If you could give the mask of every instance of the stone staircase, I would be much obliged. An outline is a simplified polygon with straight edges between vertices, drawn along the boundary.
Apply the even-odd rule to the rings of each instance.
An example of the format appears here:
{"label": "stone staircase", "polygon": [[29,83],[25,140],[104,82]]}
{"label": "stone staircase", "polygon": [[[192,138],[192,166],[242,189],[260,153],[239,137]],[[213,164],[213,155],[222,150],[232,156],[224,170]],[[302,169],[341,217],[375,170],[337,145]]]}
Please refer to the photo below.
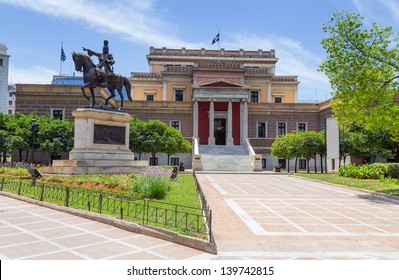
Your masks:
{"label": "stone staircase", "polygon": [[201,154],[201,158],[203,169],[203,171],[224,171],[247,172],[252,172],[253,170],[250,164],[250,158],[244,146],[210,146],[201,145],[199,148],[199,153]]}

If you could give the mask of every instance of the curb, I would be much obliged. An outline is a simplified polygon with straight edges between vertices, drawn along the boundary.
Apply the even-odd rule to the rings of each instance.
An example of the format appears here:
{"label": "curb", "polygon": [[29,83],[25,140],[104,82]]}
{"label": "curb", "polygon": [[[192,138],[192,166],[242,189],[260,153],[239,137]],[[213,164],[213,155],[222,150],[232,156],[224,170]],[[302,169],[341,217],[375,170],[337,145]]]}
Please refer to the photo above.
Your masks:
{"label": "curb", "polygon": [[93,212],[61,206],[33,199],[2,191],[0,191],[0,195],[6,196],[12,198],[36,205],[46,207],[58,211],[84,218],[116,227],[127,231],[145,235],[181,245],[216,255],[217,253],[217,248],[216,244],[213,244],[204,240],[182,235],[178,233],[171,231],[137,223],[126,221],[113,217]]}

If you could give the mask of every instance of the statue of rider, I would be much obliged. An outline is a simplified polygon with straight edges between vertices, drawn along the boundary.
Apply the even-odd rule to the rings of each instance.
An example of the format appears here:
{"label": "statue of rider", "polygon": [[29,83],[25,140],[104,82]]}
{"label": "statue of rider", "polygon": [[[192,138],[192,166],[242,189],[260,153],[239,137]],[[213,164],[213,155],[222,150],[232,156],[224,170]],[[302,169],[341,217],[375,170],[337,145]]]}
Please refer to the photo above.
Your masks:
{"label": "statue of rider", "polygon": [[104,82],[99,85],[102,87],[107,87],[108,85],[108,78],[113,72],[113,68],[112,66],[115,62],[113,57],[111,53],[109,53],[108,40],[104,40],[103,52],[99,53],[83,47],[83,50],[87,52],[89,56],[90,56],[94,55],[98,57],[99,61],[100,62],[96,65],[105,72],[105,77]]}

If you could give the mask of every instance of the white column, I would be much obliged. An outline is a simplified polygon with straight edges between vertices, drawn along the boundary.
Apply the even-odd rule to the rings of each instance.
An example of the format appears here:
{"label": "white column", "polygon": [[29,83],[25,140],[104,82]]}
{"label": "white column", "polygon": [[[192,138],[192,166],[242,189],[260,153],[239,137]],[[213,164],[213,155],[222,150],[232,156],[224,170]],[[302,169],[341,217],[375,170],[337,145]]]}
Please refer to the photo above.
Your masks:
{"label": "white column", "polygon": [[230,99],[228,103],[228,121],[227,119],[228,126],[227,131],[228,135],[227,140],[227,145],[231,146],[234,145],[234,140],[232,136],[232,130],[233,126],[232,125],[233,121],[232,114],[232,100]]}
{"label": "white column", "polygon": [[194,100],[193,109],[193,136],[194,138],[198,138],[198,100],[196,99]]}
{"label": "white column", "polygon": [[243,115],[244,113],[243,120],[244,118],[243,127],[243,138],[248,138],[248,104],[247,100],[244,100],[244,111]]}
{"label": "white column", "polygon": [[209,113],[209,132],[208,145],[215,145],[214,130],[214,103],[213,99],[211,99]]}

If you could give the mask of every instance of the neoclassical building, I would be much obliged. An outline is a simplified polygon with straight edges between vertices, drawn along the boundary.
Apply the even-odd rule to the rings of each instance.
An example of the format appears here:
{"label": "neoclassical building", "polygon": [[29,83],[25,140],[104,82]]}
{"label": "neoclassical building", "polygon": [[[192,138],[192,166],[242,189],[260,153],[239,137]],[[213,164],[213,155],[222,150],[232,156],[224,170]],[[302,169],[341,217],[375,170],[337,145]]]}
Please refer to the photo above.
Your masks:
{"label": "neoclassical building", "polygon": [[[146,57],[149,65],[149,72],[132,72],[130,79],[132,86],[131,94],[133,101],[125,101],[124,110],[142,120],[158,119],[181,131],[184,137],[192,141],[194,147],[193,155],[172,155],[172,164],[183,163],[190,168],[192,159],[206,160],[206,155],[210,156],[212,162],[226,154],[235,154],[234,151],[250,159],[253,168],[253,159],[256,158],[263,169],[269,170],[278,164],[285,166],[285,160],[271,157],[271,145],[276,137],[294,130],[319,130],[324,128],[325,118],[331,116],[331,109],[328,101],[323,103],[298,103],[298,91],[299,81],[297,76],[279,76],[275,74],[278,61],[275,50],[260,50],[255,51],[241,50],[176,49],[158,48],[151,47]],[[37,109],[42,113],[46,111],[51,114],[55,111],[69,118],[72,110],[85,101],[80,94],[79,85],[17,85],[16,111],[28,113]],[[42,98],[40,109],[31,106],[32,99]],[[232,166],[225,167],[206,165],[204,161],[204,169],[228,169]],[[166,156],[160,155],[156,164],[166,164]],[[300,167],[305,169],[305,161],[300,161]],[[98,95],[107,95],[102,89]],[[240,165],[232,160],[233,165]],[[202,168],[199,164],[198,169]]]}

